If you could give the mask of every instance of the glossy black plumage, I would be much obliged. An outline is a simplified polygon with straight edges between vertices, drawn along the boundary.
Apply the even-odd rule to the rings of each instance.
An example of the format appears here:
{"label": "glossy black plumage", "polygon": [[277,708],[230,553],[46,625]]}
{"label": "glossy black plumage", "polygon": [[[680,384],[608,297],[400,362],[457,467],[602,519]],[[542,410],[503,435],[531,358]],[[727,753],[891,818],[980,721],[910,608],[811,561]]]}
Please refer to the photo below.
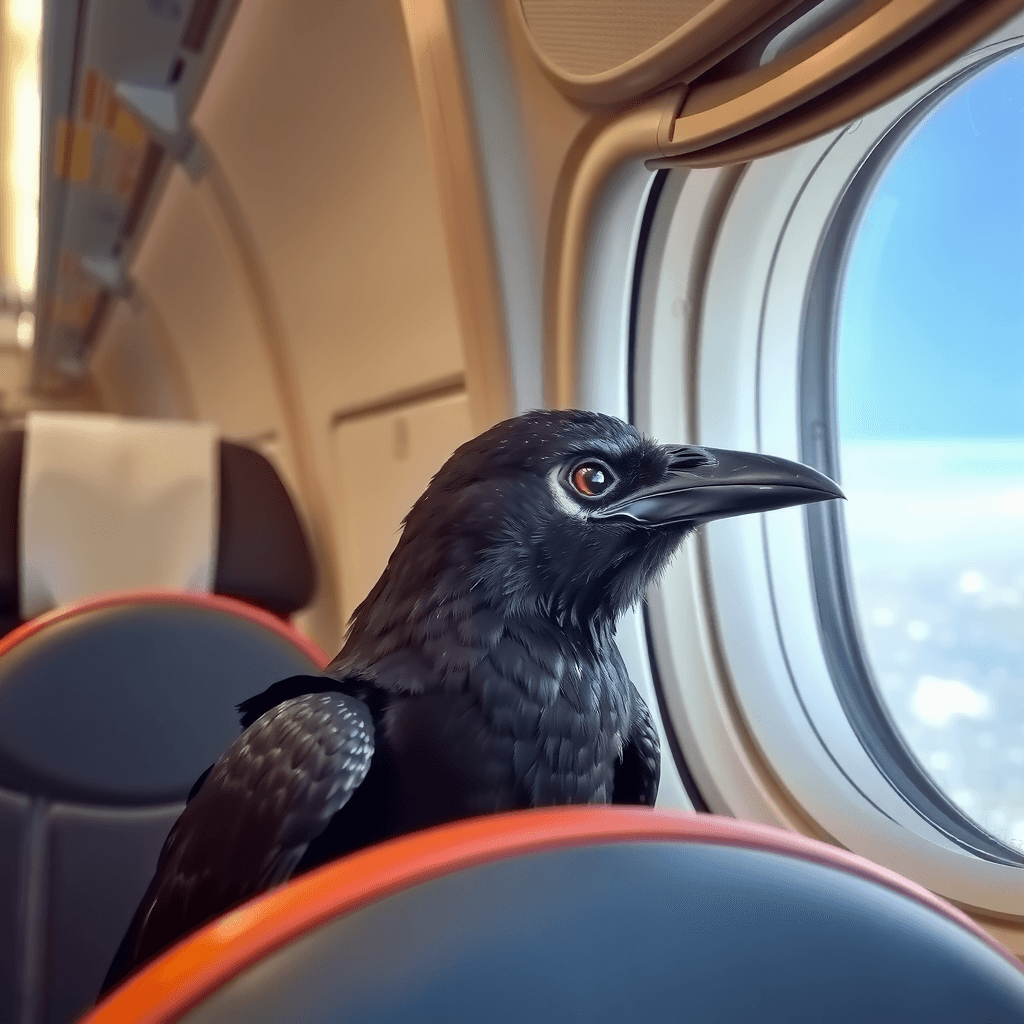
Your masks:
{"label": "glossy black plumage", "polygon": [[[286,679],[240,705],[244,732],[201,782],[166,843],[156,872],[105,983],[105,989],[180,936],[258,891],[342,854],[410,830],[470,815],[545,805],[606,802],[654,804],[660,772],[658,737],[649,712],[630,680],[612,638],[617,617],[640,598],[688,532],[708,518],[838,496],[836,486],[806,467],[758,456],[658,445],[617,419],[585,411],[535,412],[498,425],[456,451],[414,506],[385,572],[353,616],[345,646],[323,676]],[[583,493],[573,482],[602,487],[600,495]]]}

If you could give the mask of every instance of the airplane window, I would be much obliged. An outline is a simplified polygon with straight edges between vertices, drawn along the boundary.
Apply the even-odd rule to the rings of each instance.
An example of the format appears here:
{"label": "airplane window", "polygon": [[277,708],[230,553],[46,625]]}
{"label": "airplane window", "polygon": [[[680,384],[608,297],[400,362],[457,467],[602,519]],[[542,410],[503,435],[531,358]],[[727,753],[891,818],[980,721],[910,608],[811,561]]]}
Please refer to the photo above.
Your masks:
{"label": "airplane window", "polygon": [[903,140],[880,173],[852,234],[838,312],[837,410],[849,571],[861,632],[877,690],[913,756],[948,798],[993,838],[1024,853],[1024,308],[1019,299],[1024,270],[1024,134],[1024,56],[1019,51],[985,68],[945,95]]}

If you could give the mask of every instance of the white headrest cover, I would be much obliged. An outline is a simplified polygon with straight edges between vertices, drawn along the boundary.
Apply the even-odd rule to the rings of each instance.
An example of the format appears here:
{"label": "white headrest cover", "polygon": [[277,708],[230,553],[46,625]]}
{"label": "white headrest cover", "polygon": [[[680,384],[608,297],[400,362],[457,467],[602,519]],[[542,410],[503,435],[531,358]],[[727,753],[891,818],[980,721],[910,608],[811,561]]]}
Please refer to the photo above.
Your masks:
{"label": "white headrest cover", "polygon": [[209,592],[216,566],[218,435],[215,425],[135,419],[93,414],[29,413],[26,424],[20,503],[21,617],[26,619],[89,595],[118,590],[155,587]]}

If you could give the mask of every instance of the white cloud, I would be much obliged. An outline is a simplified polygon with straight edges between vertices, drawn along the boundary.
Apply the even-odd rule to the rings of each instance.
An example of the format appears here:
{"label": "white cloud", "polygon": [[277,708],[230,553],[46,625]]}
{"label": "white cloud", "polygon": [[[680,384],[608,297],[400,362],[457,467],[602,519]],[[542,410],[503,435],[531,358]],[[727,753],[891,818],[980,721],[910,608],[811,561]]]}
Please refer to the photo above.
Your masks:
{"label": "white cloud", "polygon": [[988,714],[991,708],[991,701],[987,695],[980,693],[961,681],[926,675],[920,677],[912,701],[912,709],[920,720],[931,726],[943,726],[954,714],[971,718],[980,718]]}
{"label": "white cloud", "polygon": [[960,578],[959,583],[960,589],[965,593],[976,593],[982,590],[985,583],[984,578],[980,572],[970,570],[963,573]]}
{"label": "white cloud", "polygon": [[907,626],[907,634],[911,640],[919,642],[929,638],[931,631],[929,626],[926,622],[919,620],[913,620]]}
{"label": "white cloud", "polygon": [[876,626],[885,627],[891,626],[894,622],[895,618],[893,611],[886,607],[876,607],[871,614],[872,621]]}

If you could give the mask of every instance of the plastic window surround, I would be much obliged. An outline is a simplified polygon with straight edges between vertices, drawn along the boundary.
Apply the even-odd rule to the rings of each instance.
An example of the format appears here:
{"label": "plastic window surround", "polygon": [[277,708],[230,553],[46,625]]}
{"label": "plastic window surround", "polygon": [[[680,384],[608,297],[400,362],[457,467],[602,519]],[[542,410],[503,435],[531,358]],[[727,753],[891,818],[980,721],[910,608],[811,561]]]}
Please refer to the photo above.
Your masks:
{"label": "plastic window surround", "polygon": [[[580,314],[577,326],[579,345],[578,405],[629,420],[628,371],[634,272],[644,213],[655,177],[640,161],[623,166],[605,182],[588,225],[588,242],[583,263]],[[694,809],[673,757],[673,742],[664,727],[648,651],[643,618],[639,610],[632,610],[621,619],[615,638],[630,676],[652,712],[658,726],[662,755],[662,773],[657,804],[658,808]]]}
{"label": "plastic window surround", "polygon": [[[823,835],[966,906],[1016,917],[1024,915],[1021,869],[978,858],[946,837],[895,791],[856,737],[832,684],[817,625],[804,510],[789,509],[716,522],[676,561],[649,602],[650,623],[663,679],[673,680],[664,696],[674,729],[710,809],[768,823],[794,825],[781,790]],[[964,73],[1024,43],[1023,15],[941,72],[850,126],[743,168],[671,173],[658,205],[645,262],[637,328],[636,423],[658,437],[801,458],[799,413],[800,343],[820,248],[843,195],[867,159],[902,117]],[[595,325],[601,302],[586,302],[582,324],[581,400],[620,413],[624,402],[610,382],[623,357]],[[759,766],[744,731],[767,763]]]}

